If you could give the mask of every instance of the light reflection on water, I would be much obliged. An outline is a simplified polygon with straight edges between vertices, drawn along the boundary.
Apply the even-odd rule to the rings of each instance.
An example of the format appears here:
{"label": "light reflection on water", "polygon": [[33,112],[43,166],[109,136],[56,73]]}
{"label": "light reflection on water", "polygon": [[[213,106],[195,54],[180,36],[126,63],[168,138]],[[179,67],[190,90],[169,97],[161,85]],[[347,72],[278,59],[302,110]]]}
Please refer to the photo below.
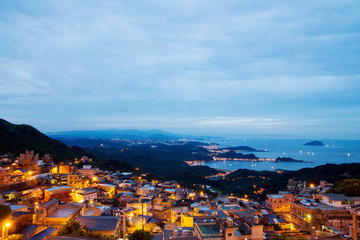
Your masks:
{"label": "light reflection on water", "polygon": [[255,155],[261,158],[266,158],[289,157],[299,160],[309,161],[314,163],[280,162],[281,163],[266,162],[254,162],[232,161],[220,161],[205,163],[205,165],[213,168],[229,170],[236,170],[240,168],[251,169],[260,171],[263,170],[273,170],[277,169],[296,170],[308,167],[313,167],[329,163],[335,163],[335,164],[356,162],[360,163],[360,140],[322,140],[325,146],[306,146],[303,144],[312,140],[294,139],[245,139],[231,139],[226,142],[218,142],[223,146],[249,146],[259,150],[267,149],[270,152],[254,152]]}

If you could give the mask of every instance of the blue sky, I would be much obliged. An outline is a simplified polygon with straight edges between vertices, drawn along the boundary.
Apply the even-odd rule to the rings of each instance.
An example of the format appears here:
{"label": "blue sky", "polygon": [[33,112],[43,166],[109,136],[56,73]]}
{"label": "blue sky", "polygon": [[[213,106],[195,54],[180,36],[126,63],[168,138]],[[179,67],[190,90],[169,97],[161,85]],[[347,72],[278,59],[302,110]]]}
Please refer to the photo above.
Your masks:
{"label": "blue sky", "polygon": [[39,0],[29,1],[1,0],[0,8],[0,117],[15,123],[28,123],[43,131],[116,128],[161,129],[178,133],[216,135],[268,135],[277,134],[297,137],[336,138],[360,138],[360,4],[356,1],[341,0],[293,1],[195,1],[191,0],[165,1],[154,0],[142,1],[76,1],[45,1]]}

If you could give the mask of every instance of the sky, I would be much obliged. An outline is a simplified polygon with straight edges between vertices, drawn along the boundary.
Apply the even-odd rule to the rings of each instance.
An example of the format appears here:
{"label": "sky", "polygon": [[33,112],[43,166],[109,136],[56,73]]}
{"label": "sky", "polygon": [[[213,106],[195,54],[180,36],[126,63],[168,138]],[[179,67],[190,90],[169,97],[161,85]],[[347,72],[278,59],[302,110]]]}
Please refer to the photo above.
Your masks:
{"label": "sky", "polygon": [[62,1],[40,0],[1,0],[0,5],[0,117],[12,122],[29,124],[44,132],[83,129],[160,129],[176,133],[224,136],[281,136],[312,138],[343,138],[360,139],[360,3],[355,0],[242,1],[176,0],[117,1],[80,0]]}

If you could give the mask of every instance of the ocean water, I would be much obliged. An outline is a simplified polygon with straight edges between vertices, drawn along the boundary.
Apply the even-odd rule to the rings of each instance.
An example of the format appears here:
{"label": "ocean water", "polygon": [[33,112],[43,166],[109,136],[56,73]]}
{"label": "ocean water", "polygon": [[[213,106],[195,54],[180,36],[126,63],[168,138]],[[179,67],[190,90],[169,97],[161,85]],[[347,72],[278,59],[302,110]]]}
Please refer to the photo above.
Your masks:
{"label": "ocean water", "polygon": [[313,167],[330,163],[338,164],[345,163],[360,163],[360,140],[321,140],[325,146],[305,146],[304,143],[313,141],[309,139],[230,139],[226,141],[217,142],[221,147],[232,146],[249,146],[258,150],[266,150],[269,152],[255,152],[254,154],[261,158],[266,158],[289,157],[299,160],[309,161],[310,163],[282,162],[278,163],[266,162],[254,162],[232,161],[219,161],[206,163],[205,165],[214,168],[234,171],[240,168],[250,169],[259,171],[266,170],[284,169],[289,170],[297,170],[302,168]]}

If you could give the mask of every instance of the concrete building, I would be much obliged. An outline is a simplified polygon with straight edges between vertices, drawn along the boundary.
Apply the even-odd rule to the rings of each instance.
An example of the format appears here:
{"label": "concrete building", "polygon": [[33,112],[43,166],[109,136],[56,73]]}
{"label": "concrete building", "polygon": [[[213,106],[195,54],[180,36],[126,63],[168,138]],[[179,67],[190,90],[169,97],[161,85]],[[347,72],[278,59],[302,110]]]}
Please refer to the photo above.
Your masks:
{"label": "concrete building", "polygon": [[67,177],[67,185],[75,189],[83,188],[82,187],[82,176],[79,174],[68,174]]}
{"label": "concrete building", "polygon": [[317,203],[317,206],[312,206],[314,205],[307,206],[298,202],[290,202],[291,207],[290,208],[291,222],[305,230],[312,231],[321,230],[326,227],[332,227],[338,230],[346,232],[348,231],[349,227],[352,223],[352,219],[350,214],[345,207],[334,207],[326,205],[321,203]]}
{"label": "concrete building", "polygon": [[92,188],[83,188],[85,189],[80,189],[75,192],[75,196],[73,198],[74,201],[79,203],[83,203],[89,201],[87,202],[94,201],[97,197],[98,191],[96,189]]}
{"label": "concrete building", "polygon": [[72,192],[72,188],[68,186],[58,186],[56,187],[55,187],[47,189],[44,190],[44,201],[48,201],[55,198],[59,200],[60,201],[68,203],[70,200],[70,193]]}
{"label": "concrete building", "polygon": [[11,181],[11,172],[10,168],[0,168],[0,185],[9,185]]}
{"label": "concrete building", "polygon": [[360,202],[360,197],[347,197],[341,194],[331,193],[328,193],[324,194],[320,194],[316,195],[316,198],[319,199],[320,202],[326,205],[338,208],[352,206],[350,205],[359,204]]}
{"label": "concrete building", "polygon": [[61,225],[70,220],[74,219],[80,212],[83,206],[82,205],[72,204],[65,204],[59,205],[59,201],[56,199],[52,199],[39,206],[36,208],[36,212],[34,222],[37,223],[41,223],[47,225]]}
{"label": "concrete building", "polygon": [[291,199],[293,195],[291,194],[268,194],[266,198],[266,208],[271,211],[274,212],[290,212],[290,206],[289,202]]}
{"label": "concrete building", "polygon": [[116,217],[108,216],[83,216],[81,217],[77,217],[75,221],[80,223],[83,227],[85,227],[90,231],[95,234],[100,234],[103,236],[109,236],[113,235],[117,237],[119,236],[120,218]]}

